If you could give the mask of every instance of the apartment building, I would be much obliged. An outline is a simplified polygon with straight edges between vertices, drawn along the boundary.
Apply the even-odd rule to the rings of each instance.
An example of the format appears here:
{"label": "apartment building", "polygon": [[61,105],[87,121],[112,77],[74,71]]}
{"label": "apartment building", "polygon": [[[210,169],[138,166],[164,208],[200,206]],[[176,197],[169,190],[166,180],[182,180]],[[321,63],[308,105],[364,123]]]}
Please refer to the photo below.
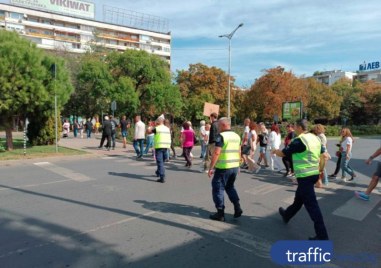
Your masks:
{"label": "apartment building", "polygon": [[337,81],[343,78],[347,78],[348,79],[353,80],[353,77],[357,74],[353,72],[347,72],[339,70],[333,70],[331,71],[318,72],[316,73],[311,77],[322,83],[329,86],[333,84]]}
{"label": "apartment building", "polygon": [[[49,50],[63,50],[74,53],[82,53],[91,50],[91,45],[97,45],[109,50],[122,51],[129,49],[143,50],[147,52],[161,57],[170,63],[171,57],[171,36],[170,32],[158,32],[98,21],[94,19],[95,8],[93,3],[82,1],[56,1],[36,0],[30,1],[12,0],[12,2],[29,3],[29,6],[22,6],[11,4],[4,4],[0,3],[0,29],[4,29],[10,31],[15,31],[26,38],[37,44],[37,47]],[[53,8],[49,7],[53,2],[56,6]],[[31,2],[34,6],[30,6]]]}

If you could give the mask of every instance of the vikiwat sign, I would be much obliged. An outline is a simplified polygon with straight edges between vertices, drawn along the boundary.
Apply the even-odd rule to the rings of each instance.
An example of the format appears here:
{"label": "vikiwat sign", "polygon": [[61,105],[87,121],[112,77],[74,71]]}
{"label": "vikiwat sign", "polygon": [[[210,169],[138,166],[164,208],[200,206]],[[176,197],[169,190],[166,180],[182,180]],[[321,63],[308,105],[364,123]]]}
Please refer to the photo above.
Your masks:
{"label": "vikiwat sign", "polygon": [[49,11],[71,15],[76,16],[84,17],[93,19],[95,16],[95,7],[94,3],[78,0],[11,0],[11,3],[20,6],[38,9],[43,9]]}
{"label": "vikiwat sign", "polygon": [[363,71],[372,70],[380,68],[380,62],[378,61],[367,63],[364,60],[363,64],[360,64],[359,67],[359,71]]}

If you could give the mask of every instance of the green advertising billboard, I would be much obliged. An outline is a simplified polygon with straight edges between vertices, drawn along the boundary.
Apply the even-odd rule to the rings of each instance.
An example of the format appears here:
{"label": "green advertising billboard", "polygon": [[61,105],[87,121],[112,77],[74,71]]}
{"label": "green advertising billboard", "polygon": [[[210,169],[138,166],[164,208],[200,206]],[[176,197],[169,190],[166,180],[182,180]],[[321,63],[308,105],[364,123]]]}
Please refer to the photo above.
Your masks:
{"label": "green advertising billboard", "polygon": [[302,103],[301,101],[298,101],[294,102],[284,102],[282,105],[282,116],[283,120],[289,120],[287,121],[301,119],[302,117]]}

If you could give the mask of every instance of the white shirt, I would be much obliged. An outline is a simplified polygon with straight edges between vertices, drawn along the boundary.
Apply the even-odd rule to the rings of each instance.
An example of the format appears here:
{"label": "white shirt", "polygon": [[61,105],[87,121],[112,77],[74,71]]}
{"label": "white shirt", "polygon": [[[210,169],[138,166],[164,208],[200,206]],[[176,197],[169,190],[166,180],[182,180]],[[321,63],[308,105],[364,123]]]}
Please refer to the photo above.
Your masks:
{"label": "white shirt", "polygon": [[275,131],[271,131],[270,135],[269,136],[269,143],[271,147],[271,149],[279,149],[281,144],[281,135],[276,133]]}
{"label": "white shirt", "polygon": [[146,130],[145,129],[145,124],[141,121],[139,121],[135,123],[135,128],[134,137],[135,141],[137,139],[145,139],[145,134]]}
{"label": "white shirt", "polygon": [[353,141],[351,137],[347,137],[342,141],[341,146],[343,152],[346,152],[347,148],[347,145],[350,145],[350,151],[348,152],[351,152]]}
{"label": "white shirt", "polygon": [[203,139],[204,139],[204,137],[206,133],[205,126],[201,126],[200,129],[200,138]]}
{"label": "white shirt", "polygon": [[[243,135],[242,136],[242,140],[243,142],[244,138],[246,134],[249,139],[249,134],[250,130],[249,126],[245,126]],[[247,145],[248,143],[248,138],[244,144]]]}

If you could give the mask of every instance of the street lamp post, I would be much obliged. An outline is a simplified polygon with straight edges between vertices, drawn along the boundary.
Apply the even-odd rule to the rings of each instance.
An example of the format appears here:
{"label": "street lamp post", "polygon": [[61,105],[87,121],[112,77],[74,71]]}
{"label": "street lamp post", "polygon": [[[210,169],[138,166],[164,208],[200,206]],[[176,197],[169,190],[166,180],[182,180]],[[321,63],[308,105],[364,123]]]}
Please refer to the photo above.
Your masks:
{"label": "street lamp post", "polygon": [[228,103],[227,116],[230,120],[230,79],[231,61],[231,40],[234,34],[238,29],[239,28],[243,26],[243,23],[241,23],[229,34],[221,35],[219,36],[220,38],[225,37],[229,39],[229,46],[228,51],[229,55],[228,70]]}

